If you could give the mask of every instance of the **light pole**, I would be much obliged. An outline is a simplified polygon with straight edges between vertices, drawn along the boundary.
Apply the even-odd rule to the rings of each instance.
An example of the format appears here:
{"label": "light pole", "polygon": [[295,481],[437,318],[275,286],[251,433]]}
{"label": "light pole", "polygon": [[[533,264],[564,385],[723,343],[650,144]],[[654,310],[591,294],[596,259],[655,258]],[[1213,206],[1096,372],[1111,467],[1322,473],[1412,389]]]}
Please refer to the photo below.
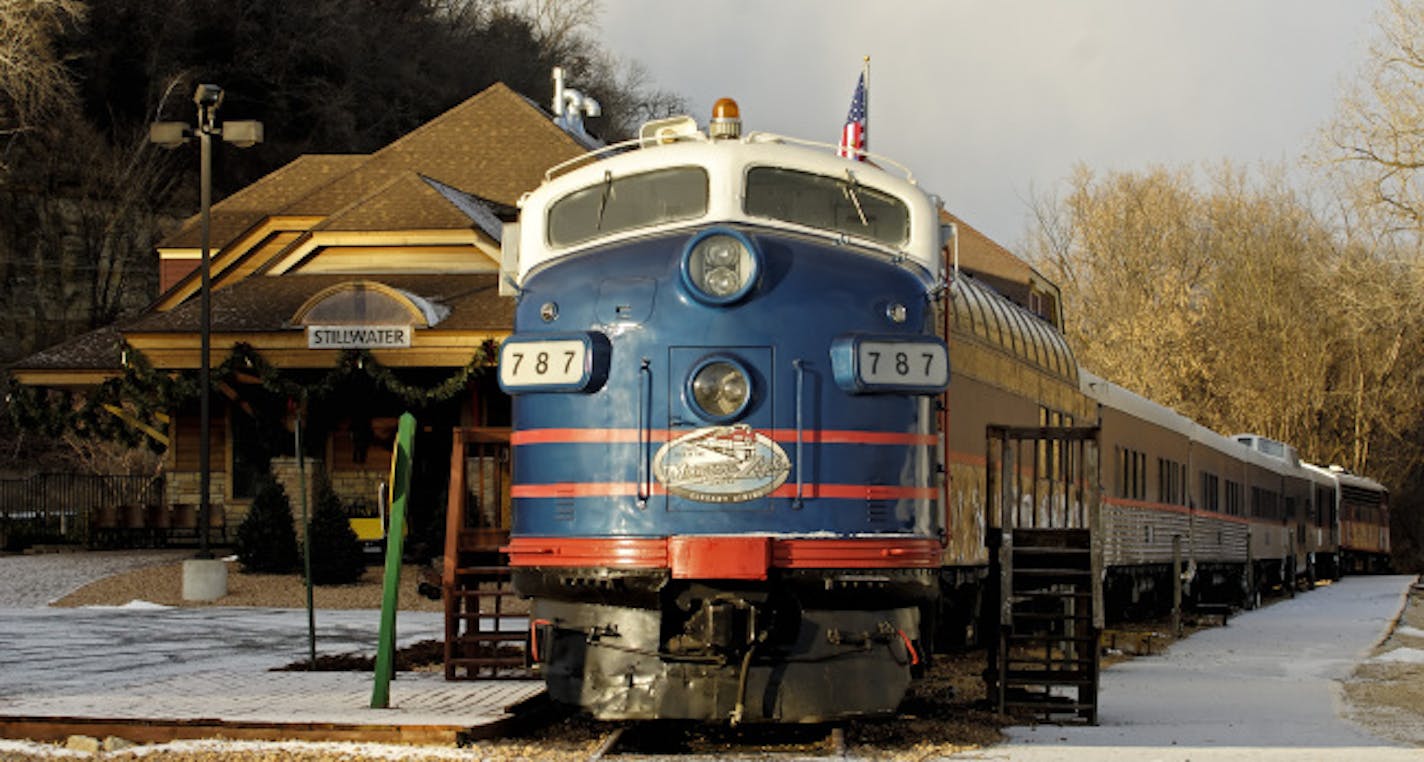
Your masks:
{"label": "light pole", "polygon": [[[176,148],[195,136],[200,144],[201,253],[200,322],[200,431],[199,455],[200,489],[198,517],[199,559],[213,558],[209,545],[210,517],[210,356],[211,312],[210,254],[211,160],[213,135],[239,147],[250,147],[263,139],[262,122],[252,121],[225,122],[219,127],[216,121],[216,113],[224,98],[223,88],[212,84],[198,84],[193,99],[198,111],[197,127],[193,127],[181,122],[158,122],[150,124],[150,141],[166,148]],[[226,588],[224,575],[221,593],[212,597],[221,597]],[[187,574],[185,573],[185,598],[189,597],[186,591]]]}

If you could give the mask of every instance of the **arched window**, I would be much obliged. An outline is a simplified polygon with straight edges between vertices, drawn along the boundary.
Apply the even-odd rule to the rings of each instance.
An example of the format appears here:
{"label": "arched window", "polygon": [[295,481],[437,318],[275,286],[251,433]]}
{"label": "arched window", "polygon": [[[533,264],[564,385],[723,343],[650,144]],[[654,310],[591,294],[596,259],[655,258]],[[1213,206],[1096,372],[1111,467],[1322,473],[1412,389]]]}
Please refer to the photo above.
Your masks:
{"label": "arched window", "polygon": [[449,308],[432,302],[414,294],[373,281],[351,281],[326,288],[309,299],[292,315],[291,324],[300,326],[321,325],[382,325],[405,324],[421,327],[430,327],[440,322],[449,312]]}

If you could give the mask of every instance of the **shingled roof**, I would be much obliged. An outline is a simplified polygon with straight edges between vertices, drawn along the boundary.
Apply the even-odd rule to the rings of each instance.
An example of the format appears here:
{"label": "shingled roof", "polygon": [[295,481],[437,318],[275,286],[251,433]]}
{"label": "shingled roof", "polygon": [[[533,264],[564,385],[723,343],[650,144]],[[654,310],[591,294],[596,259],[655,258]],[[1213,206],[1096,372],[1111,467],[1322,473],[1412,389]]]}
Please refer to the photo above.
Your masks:
{"label": "shingled roof", "polygon": [[[304,155],[265,176],[249,186],[213,205],[211,212],[211,246],[218,250],[256,223],[334,180],[349,173],[370,159],[368,155]],[[199,214],[186,219],[181,228],[161,241],[157,248],[197,248],[201,246],[201,220]]]}
{"label": "shingled roof", "polygon": [[[217,251],[267,216],[329,217],[357,207],[413,172],[424,175],[473,196],[512,208],[522,194],[538,186],[547,168],[585,152],[586,148],[552,122],[552,118],[531,101],[498,82],[371,155],[313,155],[300,157],[241,191],[213,205],[211,247]],[[443,218],[447,224],[469,224],[468,218],[456,218],[423,208],[418,202],[386,200],[380,204],[388,210],[403,202],[406,216],[387,217],[388,229],[419,229],[427,226],[431,215]],[[158,249],[191,249],[200,246],[200,220],[196,215],[158,245]],[[437,194],[426,201],[448,206],[449,202]]]}

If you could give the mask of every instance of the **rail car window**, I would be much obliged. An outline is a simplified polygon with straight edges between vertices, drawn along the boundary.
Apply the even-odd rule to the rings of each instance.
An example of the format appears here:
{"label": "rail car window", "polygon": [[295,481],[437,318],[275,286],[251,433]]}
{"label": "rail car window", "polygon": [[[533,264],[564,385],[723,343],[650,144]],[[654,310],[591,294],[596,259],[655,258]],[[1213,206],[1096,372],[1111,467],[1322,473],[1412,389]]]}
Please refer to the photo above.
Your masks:
{"label": "rail car window", "polygon": [[569,246],[617,232],[702,216],[707,212],[709,193],[708,174],[701,167],[676,167],[617,178],[606,172],[603,181],[564,196],[550,206],[547,222],[547,240],[553,246]]}
{"label": "rail car window", "polygon": [[1242,490],[1240,484],[1230,480],[1226,480],[1226,513],[1229,515],[1238,516],[1242,515]]}
{"label": "rail car window", "polygon": [[1164,458],[1158,458],[1159,483],[1159,502],[1166,504],[1179,505],[1185,505],[1185,469],[1180,463]]}
{"label": "rail car window", "polygon": [[1005,311],[1008,315],[1015,348],[1022,355],[1033,360],[1033,352],[1031,348],[1032,337],[1025,322],[1021,312],[1009,309],[1006,306]]}
{"label": "rail car window", "polygon": [[769,218],[870,239],[893,246],[904,245],[909,239],[910,219],[908,206],[895,196],[858,183],[851,169],[842,177],[820,175],[777,167],[753,167],[747,173],[744,207],[746,214]]}
{"label": "rail car window", "polygon": [[1146,487],[1147,457],[1145,453],[1125,448],[1117,448],[1118,482],[1118,496],[1127,499],[1146,500]]}
{"label": "rail car window", "polygon": [[990,339],[994,341],[1007,350],[1012,351],[1013,344],[1007,324],[1007,319],[1003,305],[996,300],[988,299],[986,303],[991,317],[989,323]]}
{"label": "rail car window", "polygon": [[1038,348],[1040,363],[1046,367],[1054,367],[1055,364],[1051,347],[1051,339],[1045,324],[1035,316],[1027,317]]}
{"label": "rail car window", "polygon": [[966,302],[966,312],[970,318],[970,330],[977,335],[987,338],[987,332],[986,319],[983,307],[976,296],[970,296]]}
{"label": "rail car window", "polygon": [[1277,519],[1284,518],[1281,514],[1280,495],[1275,491],[1253,486],[1251,490],[1251,515],[1258,518]]}
{"label": "rail car window", "polygon": [[1213,512],[1220,512],[1220,489],[1219,478],[1214,474],[1207,472],[1201,472],[1201,492],[1199,497],[1201,510]]}
{"label": "rail car window", "polygon": [[1317,487],[1315,491],[1315,506],[1314,515],[1316,526],[1323,527],[1332,525],[1334,521],[1334,491],[1328,487]]}

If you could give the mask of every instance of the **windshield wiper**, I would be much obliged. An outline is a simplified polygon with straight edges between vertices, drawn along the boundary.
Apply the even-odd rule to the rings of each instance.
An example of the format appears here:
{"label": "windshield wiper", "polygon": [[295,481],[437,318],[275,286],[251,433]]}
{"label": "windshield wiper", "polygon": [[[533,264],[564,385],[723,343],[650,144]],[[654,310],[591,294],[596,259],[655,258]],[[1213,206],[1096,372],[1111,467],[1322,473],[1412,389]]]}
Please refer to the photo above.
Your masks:
{"label": "windshield wiper", "polygon": [[850,199],[855,209],[863,227],[869,227],[868,222],[862,207],[858,194],[858,182],[850,169],[846,169],[846,175],[848,183],[844,188],[845,195]]}
{"label": "windshield wiper", "polygon": [[599,204],[595,230],[602,231],[602,224],[607,203],[611,195],[612,185],[612,178],[611,171],[605,170],[603,186]]}

